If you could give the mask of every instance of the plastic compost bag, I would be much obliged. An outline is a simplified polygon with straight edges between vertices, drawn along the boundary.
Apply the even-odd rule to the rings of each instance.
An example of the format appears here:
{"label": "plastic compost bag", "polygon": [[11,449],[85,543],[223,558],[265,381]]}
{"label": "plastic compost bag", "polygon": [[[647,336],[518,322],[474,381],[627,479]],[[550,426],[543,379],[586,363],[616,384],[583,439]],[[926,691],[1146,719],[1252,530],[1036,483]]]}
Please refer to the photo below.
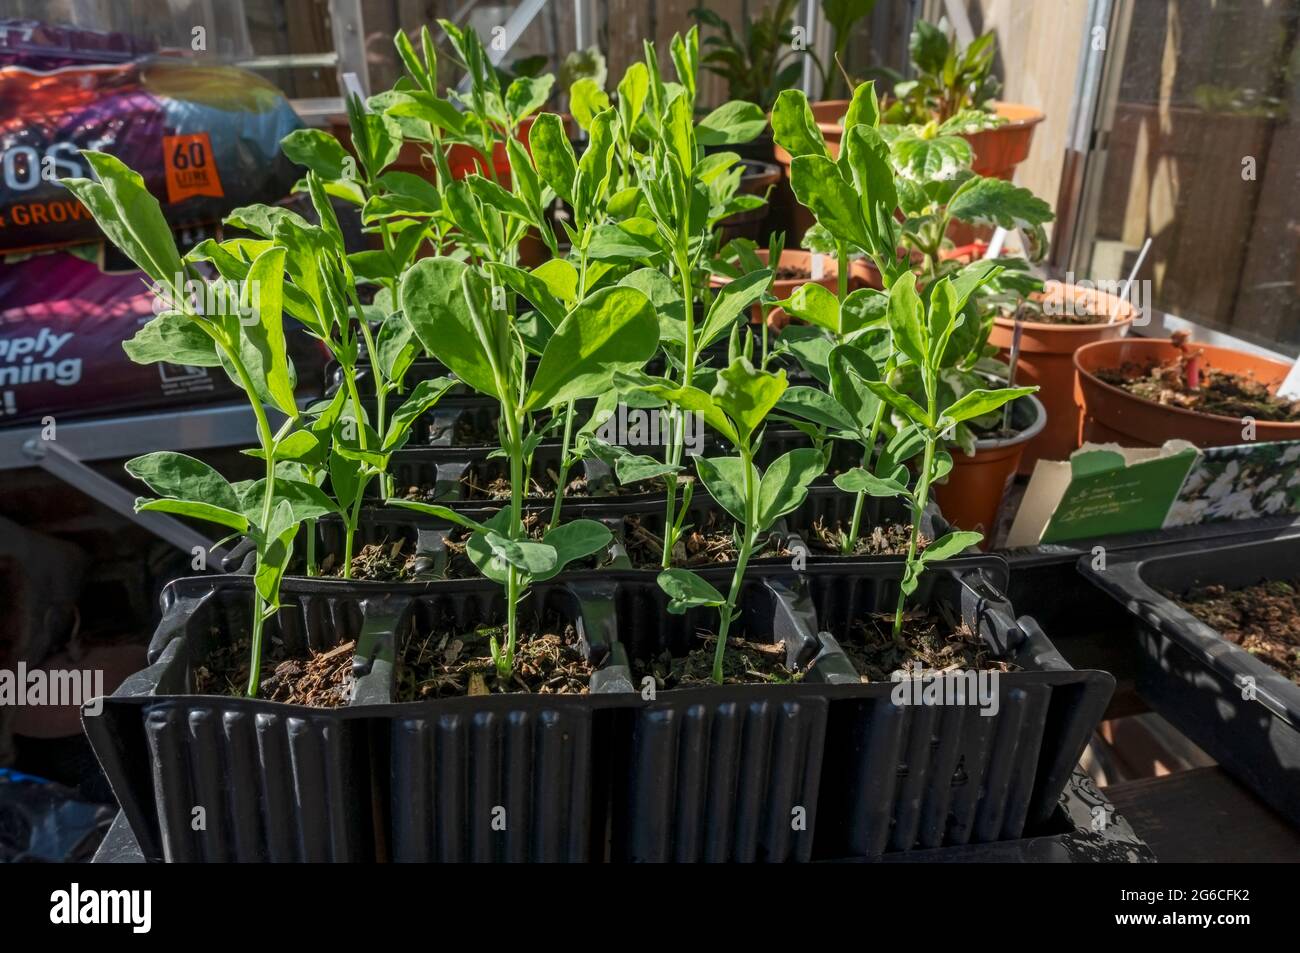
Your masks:
{"label": "plastic compost bag", "polygon": [[278,149],[283,136],[302,125],[281,91],[260,76],[232,67],[200,65],[184,58],[153,54],[141,40],[116,34],[53,27],[30,21],[0,20],[0,253],[50,248],[103,238],[89,213],[55,178],[91,176],[78,149],[109,152],[140,173],[174,226],[217,222],[234,207],[280,199],[289,192],[298,175],[295,167]]}
{"label": "plastic compost bag", "polygon": [[[0,265],[0,424],[40,421],[46,414],[65,419],[227,400],[243,400],[243,394],[222,368],[159,364],[143,365],[132,362],[120,346],[155,316],[156,302],[143,271],[104,272],[97,262],[69,252],[58,252]],[[288,343],[301,390],[317,392],[321,385],[326,354],[322,345],[292,323]]]}

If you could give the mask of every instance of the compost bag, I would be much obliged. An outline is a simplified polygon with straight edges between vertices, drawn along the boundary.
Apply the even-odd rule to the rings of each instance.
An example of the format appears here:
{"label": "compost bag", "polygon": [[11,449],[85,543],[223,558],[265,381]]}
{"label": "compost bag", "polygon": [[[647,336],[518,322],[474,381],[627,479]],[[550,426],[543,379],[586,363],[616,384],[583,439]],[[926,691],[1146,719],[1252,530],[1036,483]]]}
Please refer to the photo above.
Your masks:
{"label": "compost bag", "polygon": [[47,26],[29,21],[0,20],[0,253],[47,248],[102,239],[88,211],[55,179],[92,176],[78,150],[89,149],[110,153],[141,174],[173,226],[217,222],[234,207],[280,199],[292,189],[298,170],[278,149],[282,137],[302,125],[281,91],[259,76],[233,67],[201,65],[184,58],[142,51],[143,42],[134,38]]}
{"label": "compost bag", "polygon": [[[170,407],[220,400],[245,400],[243,391],[230,380],[223,368],[159,364],[142,365],[131,362],[121,345],[155,315],[158,305],[146,276],[141,271],[104,272],[95,259],[69,252],[54,252],[0,265],[0,425],[41,420],[47,414],[60,419]],[[300,385],[319,389],[324,367],[324,347],[290,323],[289,346]]]}

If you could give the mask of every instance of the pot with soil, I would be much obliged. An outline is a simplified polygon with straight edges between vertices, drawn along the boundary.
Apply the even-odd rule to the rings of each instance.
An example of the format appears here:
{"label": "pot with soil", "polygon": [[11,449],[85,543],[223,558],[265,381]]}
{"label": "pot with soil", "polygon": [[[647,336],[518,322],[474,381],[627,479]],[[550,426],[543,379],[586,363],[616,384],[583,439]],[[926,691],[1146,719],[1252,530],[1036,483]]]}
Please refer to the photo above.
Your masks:
{"label": "pot with soil", "polygon": [[1190,343],[1182,335],[1167,340],[1128,338],[1097,342],[1080,348],[1073,358],[1078,373],[1076,398],[1083,410],[1082,441],[1111,442],[1130,447],[1157,447],[1172,439],[1184,439],[1200,447],[1231,446],[1250,440],[1246,418],[1252,418],[1256,441],[1300,440],[1300,403],[1275,396],[1290,367],[1288,363],[1229,348]]}
{"label": "pot with soil", "polygon": [[1048,421],[1039,435],[1024,446],[1018,472],[1031,473],[1037,459],[1064,460],[1079,446],[1082,415],[1075,401],[1075,379],[1074,354],[1079,348],[1097,341],[1124,337],[1138,313],[1131,303],[1100,291],[1048,281],[1042,293],[1037,293],[1014,313],[1001,313],[996,317],[988,342],[1001,349],[1000,360],[1008,360],[1017,318],[1022,326],[1016,381],[1040,387],[1036,395],[1044,406]]}
{"label": "pot with soil", "polygon": [[[835,292],[838,286],[838,263],[834,255],[819,255],[805,250],[788,248],[783,250],[773,276],[771,294],[781,301],[789,297],[799,288],[812,282]],[[850,290],[869,285],[878,275],[874,268],[861,259],[850,260],[848,284]],[[779,331],[791,320],[781,307],[773,307],[767,313],[767,323],[770,330]],[[761,324],[763,317],[762,304],[754,304],[751,315],[752,324]],[[722,288],[731,280],[727,277],[716,275],[710,281],[714,289]],[[759,248],[755,254],[765,266],[769,265],[769,250]],[[814,277],[818,267],[816,259],[820,259],[820,277]]]}
{"label": "pot with soil", "polygon": [[976,451],[969,456],[956,446],[950,448],[954,466],[945,483],[934,486],[935,496],[946,519],[955,527],[983,532],[989,546],[995,533],[1000,509],[1007,488],[1015,478],[1025,447],[1040,434],[1046,425],[1048,417],[1042,403],[1033,395],[1027,395],[1013,402],[1009,428],[976,433]]}
{"label": "pot with soil", "polygon": [[1208,549],[1202,540],[1124,551],[1108,562],[1105,571],[1094,570],[1090,556],[1079,561],[1079,571],[1132,613],[1134,630],[1141,650],[1137,689],[1153,708],[1290,821],[1300,825],[1300,538],[1293,535]]}

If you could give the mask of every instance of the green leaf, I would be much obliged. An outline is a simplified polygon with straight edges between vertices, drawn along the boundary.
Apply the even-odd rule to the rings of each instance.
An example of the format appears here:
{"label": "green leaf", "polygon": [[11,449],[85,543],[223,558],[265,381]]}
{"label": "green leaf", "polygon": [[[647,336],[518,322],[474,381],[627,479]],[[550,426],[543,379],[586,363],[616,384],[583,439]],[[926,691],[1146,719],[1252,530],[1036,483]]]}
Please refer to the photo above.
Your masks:
{"label": "green leaf", "polygon": [[1027,189],[1016,186],[1010,182],[995,178],[980,178],[972,184],[962,189],[948,206],[948,215],[957,220],[977,225],[1000,226],[1007,229],[1035,227],[1051,221],[1054,217],[1050,206]]}
{"label": "green leaf", "polygon": [[794,157],[814,155],[829,159],[825,143],[804,93],[798,90],[783,90],[778,96],[772,112],[772,122],[774,141]]}
{"label": "green leaf", "polygon": [[580,293],[578,286],[579,275],[577,270],[568,260],[553,258],[533,269],[532,275],[543,282],[553,296],[567,306],[577,301]]}
{"label": "green leaf", "polygon": [[837,345],[831,352],[828,361],[831,395],[856,426],[864,438],[868,433],[879,407],[880,400],[866,385],[866,381],[882,381],[882,375],[872,358],[855,343]]}
{"label": "green leaf", "polygon": [[207,502],[167,498],[150,500],[141,498],[136,500],[135,509],[139,512],[152,511],[193,518],[222,525],[242,534],[249,531],[249,522],[242,514]]}
{"label": "green leaf", "polygon": [[936,562],[949,558],[962,552],[970,547],[979,543],[983,538],[982,533],[966,531],[955,531],[944,535],[928,546],[920,555],[920,562],[925,563]]}
{"label": "green leaf", "polygon": [[898,480],[877,477],[861,467],[855,467],[835,477],[834,483],[840,489],[850,493],[864,492],[870,496],[887,498],[908,495],[908,488]]}
{"label": "green leaf", "polygon": [[726,283],[718,292],[714,298],[698,336],[696,344],[698,349],[706,348],[717,339],[727,334],[740,315],[757,303],[768,288],[772,273],[769,269],[762,269]]}
{"label": "green leaf", "polygon": [[[508,328],[502,317],[492,313],[486,281],[462,262],[447,258],[431,258],[419,261],[408,270],[401,283],[400,298],[404,312],[425,349],[449,368],[464,382],[481,393],[501,399],[507,396],[499,393],[488,349],[499,356],[507,345]],[[462,283],[467,278],[478,299],[478,315],[471,310]]]}
{"label": "green leaf", "polygon": [[847,131],[842,159],[850,172],[860,203],[868,238],[867,249],[880,260],[893,259],[897,245],[895,213],[898,206],[898,199],[888,145],[875,129],[864,125],[857,125]]}
{"label": "green leaf", "polygon": [[484,524],[465,516],[454,509],[445,506],[404,499],[390,498],[388,504],[445,520],[461,527],[486,533],[489,528]]}
{"label": "green leaf", "polygon": [[945,429],[949,425],[978,417],[995,410],[1009,402],[1037,391],[1038,387],[1017,387],[1019,388],[983,389],[972,390],[961,397],[942,412],[941,421]]}
{"label": "green leaf", "polygon": [[777,458],[768,468],[759,485],[757,525],[750,529],[755,532],[762,532],[772,525],[779,517],[797,508],[806,498],[809,484],[825,471],[825,461],[819,450],[809,447],[792,450]]}
{"label": "green leaf", "polygon": [[[859,125],[874,127],[879,126],[880,116],[879,104],[874,81],[859,84],[855,89],[843,122],[843,127],[847,132]],[[867,6],[874,5],[874,0],[869,0]]]}
{"label": "green leaf", "polygon": [[529,133],[529,142],[531,154],[540,179],[551,186],[558,195],[571,205],[574,200],[574,181],[577,174],[577,161],[571,144],[564,130],[561,118],[553,113],[543,113],[534,121]]}
{"label": "green leaf", "polygon": [[699,412],[708,424],[733,446],[739,446],[740,438],[735,427],[712,396],[708,393],[692,386],[677,386],[670,382],[656,383],[640,385],[643,390],[667,401],[687,412]]}
{"label": "green leaf", "polygon": [[735,100],[726,103],[711,112],[697,124],[696,135],[699,144],[706,147],[750,142],[762,132],[767,124],[767,119],[760,107],[753,103]]}
{"label": "green leaf", "polygon": [[654,258],[662,253],[663,249],[653,232],[653,222],[649,229],[640,230],[637,220],[633,219],[618,223],[603,223],[592,228],[588,251],[589,257],[595,260],[633,262]]}
{"label": "green leaf", "polygon": [[922,323],[923,309],[921,300],[916,291],[914,274],[907,272],[890,287],[887,313],[888,321],[896,347],[919,367],[925,367],[927,353],[926,330]]}
{"label": "green leaf", "polygon": [[572,562],[598,552],[608,547],[612,539],[611,531],[602,523],[589,519],[572,520],[546,532],[543,537],[542,543],[553,548],[557,558],[554,567],[549,571],[533,573],[533,582],[541,581],[561,571]]}
{"label": "green leaf", "polygon": [[949,42],[945,31],[936,25],[924,20],[916,20],[909,41],[909,54],[913,62],[922,73],[935,74],[941,73],[949,53]]}
{"label": "green leaf", "polygon": [[891,388],[887,383],[879,381],[864,381],[865,386],[879,398],[912,421],[932,429],[934,424],[927,411],[909,397]]}
{"label": "green leaf", "polygon": [[646,296],[632,288],[613,287],[600,290],[581,301],[560,324],[546,346],[524,404],[525,409],[548,407],[574,400],[598,395],[608,388],[614,372],[633,370],[643,366],[657,348],[659,336],[654,310]]}
{"label": "green leaf", "polygon": [[831,429],[855,432],[860,428],[858,422],[846,412],[838,400],[819,388],[803,385],[790,386],[776,404],[776,410],[793,415]]}
{"label": "green leaf", "polygon": [[176,311],[167,311],[154,318],[139,329],[133,337],[122,344],[123,350],[134,363],[143,364],[164,362],[182,365],[209,367],[222,365],[214,339],[200,326],[199,321]]}
{"label": "green leaf", "polygon": [[401,406],[392,414],[381,448],[386,451],[395,449],[403,444],[413,423],[437,403],[440,399],[456,382],[452,377],[421,380],[413,389]]}
{"label": "green leaf", "polygon": [[569,88],[570,110],[579,126],[584,130],[588,130],[595,115],[609,108],[611,104],[608,94],[591,77],[581,77]]}
{"label": "green leaf", "polygon": [[[745,461],[738,456],[707,458],[700,456],[695,461],[698,475],[715,502],[730,514],[740,526],[745,527],[749,520],[745,486]],[[757,470],[750,464],[750,478],[756,491],[760,481]]]}
{"label": "green leaf", "polygon": [[507,88],[505,95],[505,105],[511,117],[517,122],[539,109],[548,99],[555,79],[554,74],[548,74],[532,77],[521,76],[514,79]]}
{"label": "green leaf", "polygon": [[810,282],[795,289],[790,297],[778,303],[789,315],[836,334],[840,333],[840,304],[836,294],[822,285]]}
{"label": "green leaf", "polygon": [[529,574],[537,574],[548,573],[557,566],[558,555],[555,548],[544,543],[508,539],[495,532],[490,531],[484,535],[484,540],[494,555],[507,564]]}
{"label": "green leaf", "polygon": [[100,181],[73,178],[61,180],[88,209],[108,238],[151,278],[166,288],[184,282],[183,266],[168,224],[157,201],[148,191],[141,176],[111,155],[83,149],[82,154]]}
{"label": "green leaf", "polygon": [[237,512],[241,509],[239,498],[230,483],[212,467],[202,461],[184,454],[168,451],[158,451],[133,458],[124,465],[128,473],[144,482],[152,490],[161,496],[203,502],[228,510]]}
{"label": "green leaf", "polygon": [[687,570],[674,568],[662,571],[657,578],[658,585],[669,597],[668,612],[675,614],[682,614],[693,607],[717,607],[725,605],[726,600],[719,591],[697,574]]}
{"label": "green leaf", "polygon": [[272,455],[276,461],[310,462],[317,463],[323,460],[323,446],[315,434],[307,430],[297,430],[287,435],[275,444]]}
{"label": "green leaf", "polygon": [[297,417],[298,411],[295,395],[295,376],[288,359],[283,320],[283,290],[286,249],[274,246],[258,256],[251,266],[244,288],[244,306],[255,312],[257,324],[243,324],[244,333],[261,356],[261,372],[264,377],[267,392],[277,408],[290,417]]}
{"label": "green leaf", "polygon": [[792,159],[790,177],[791,186],[799,202],[811,210],[820,224],[837,239],[859,248],[871,248],[859,198],[850,184],[844,180],[836,163],[822,155],[800,155]]}
{"label": "green leaf", "polygon": [[292,162],[310,169],[325,180],[336,180],[344,178],[344,164],[348,157],[346,150],[333,135],[318,129],[303,128],[292,131],[281,140],[280,149]]}
{"label": "green leaf", "polygon": [[787,388],[786,372],[782,370],[775,374],[755,369],[744,357],[738,357],[726,368],[720,371],[712,395],[720,408],[735,424],[739,439],[747,445],[753,432],[761,426],[768,413],[775,405]]}
{"label": "green leaf", "polygon": [[907,130],[893,139],[890,150],[893,164],[900,178],[919,183],[951,180],[970,169],[973,157],[969,143],[961,136],[943,135],[929,138]]}
{"label": "green leaf", "polygon": [[558,327],[565,317],[566,309],[562,302],[555,297],[546,281],[537,275],[516,267],[502,263],[492,262],[490,266],[493,273],[505,284],[523,297],[532,304],[552,328]]}

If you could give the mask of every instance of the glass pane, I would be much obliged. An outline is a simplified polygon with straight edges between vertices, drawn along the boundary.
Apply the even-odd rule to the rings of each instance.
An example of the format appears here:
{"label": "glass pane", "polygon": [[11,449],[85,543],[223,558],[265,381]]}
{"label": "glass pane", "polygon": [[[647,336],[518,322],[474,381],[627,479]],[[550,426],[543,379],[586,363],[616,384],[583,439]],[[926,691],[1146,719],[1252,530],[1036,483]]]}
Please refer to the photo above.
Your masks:
{"label": "glass pane", "polygon": [[1296,290],[1300,236],[1300,119],[1297,115],[1297,44],[1300,4],[1297,0],[1140,0],[1131,4],[1131,18],[1105,162],[1095,173],[1090,229],[1075,265],[1076,274],[1114,281],[1126,277],[1148,235],[1154,243],[1139,277],[1151,280],[1152,305],[1160,310],[1284,352],[1300,352],[1300,302]]}

